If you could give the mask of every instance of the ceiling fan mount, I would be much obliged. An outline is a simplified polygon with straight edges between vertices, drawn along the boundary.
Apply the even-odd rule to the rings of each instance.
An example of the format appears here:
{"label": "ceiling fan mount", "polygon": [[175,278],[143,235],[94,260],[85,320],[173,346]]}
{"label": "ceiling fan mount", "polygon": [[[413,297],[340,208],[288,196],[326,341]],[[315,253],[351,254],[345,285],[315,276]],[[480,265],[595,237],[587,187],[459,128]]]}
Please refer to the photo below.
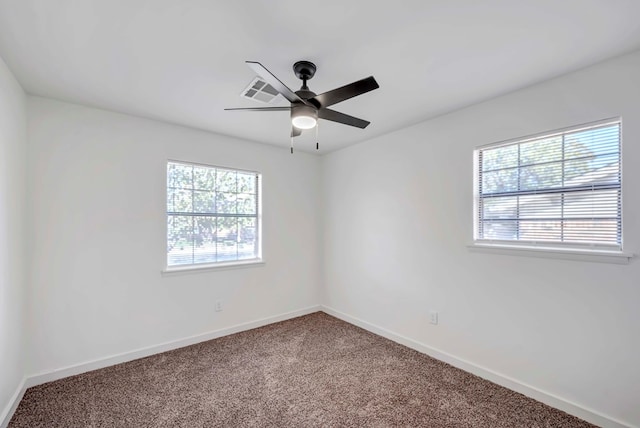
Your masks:
{"label": "ceiling fan mount", "polygon": [[304,81],[309,80],[314,76],[317,69],[315,64],[309,61],[298,61],[293,65],[293,69],[296,76],[300,79]]}

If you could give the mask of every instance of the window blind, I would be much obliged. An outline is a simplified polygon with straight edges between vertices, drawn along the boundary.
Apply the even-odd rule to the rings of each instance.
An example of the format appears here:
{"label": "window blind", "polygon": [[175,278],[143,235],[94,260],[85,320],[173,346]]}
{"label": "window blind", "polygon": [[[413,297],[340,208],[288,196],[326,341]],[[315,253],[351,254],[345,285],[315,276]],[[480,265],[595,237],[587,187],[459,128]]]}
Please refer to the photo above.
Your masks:
{"label": "window blind", "polygon": [[621,124],[619,120],[583,126],[534,138],[480,148],[476,151],[478,171],[476,186],[477,192],[476,240],[504,242],[518,244],[618,250],[622,249],[621,184]]}
{"label": "window blind", "polygon": [[167,267],[177,266],[220,263],[260,258],[260,174],[256,172],[237,170],[194,164],[170,161],[167,165]]}

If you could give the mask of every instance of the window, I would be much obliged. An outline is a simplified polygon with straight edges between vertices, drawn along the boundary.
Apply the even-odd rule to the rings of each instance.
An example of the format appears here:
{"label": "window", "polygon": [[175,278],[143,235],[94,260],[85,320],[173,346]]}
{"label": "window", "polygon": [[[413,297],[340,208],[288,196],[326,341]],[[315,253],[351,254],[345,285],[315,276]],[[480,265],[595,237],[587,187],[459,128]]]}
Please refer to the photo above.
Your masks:
{"label": "window", "polygon": [[621,180],[621,124],[619,120],[610,120],[577,127],[540,136],[482,147],[475,151],[477,172],[475,186],[476,192],[475,243],[554,247],[569,249],[622,251]]}
{"label": "window", "polygon": [[195,265],[212,265],[233,263],[238,261],[259,260],[261,256],[260,241],[260,173],[244,171],[180,162],[169,161],[167,165],[167,264],[168,268]]}

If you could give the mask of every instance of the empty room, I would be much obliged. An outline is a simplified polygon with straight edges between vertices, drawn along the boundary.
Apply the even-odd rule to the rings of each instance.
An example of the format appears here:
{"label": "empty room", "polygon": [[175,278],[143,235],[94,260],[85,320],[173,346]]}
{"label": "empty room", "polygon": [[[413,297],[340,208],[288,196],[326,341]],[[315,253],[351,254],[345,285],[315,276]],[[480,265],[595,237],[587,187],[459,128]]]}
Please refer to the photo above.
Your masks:
{"label": "empty room", "polygon": [[633,0],[342,1],[94,0],[0,0],[0,427],[585,427],[640,428],[640,2]]}

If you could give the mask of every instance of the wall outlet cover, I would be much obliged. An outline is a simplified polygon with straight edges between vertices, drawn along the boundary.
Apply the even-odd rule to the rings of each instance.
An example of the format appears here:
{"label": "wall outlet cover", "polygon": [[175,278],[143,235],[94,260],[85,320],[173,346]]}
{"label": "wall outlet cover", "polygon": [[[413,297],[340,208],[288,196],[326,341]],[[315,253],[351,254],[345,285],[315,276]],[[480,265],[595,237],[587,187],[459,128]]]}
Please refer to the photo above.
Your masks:
{"label": "wall outlet cover", "polygon": [[438,312],[431,311],[430,314],[430,323],[434,325],[437,325],[438,323]]}

